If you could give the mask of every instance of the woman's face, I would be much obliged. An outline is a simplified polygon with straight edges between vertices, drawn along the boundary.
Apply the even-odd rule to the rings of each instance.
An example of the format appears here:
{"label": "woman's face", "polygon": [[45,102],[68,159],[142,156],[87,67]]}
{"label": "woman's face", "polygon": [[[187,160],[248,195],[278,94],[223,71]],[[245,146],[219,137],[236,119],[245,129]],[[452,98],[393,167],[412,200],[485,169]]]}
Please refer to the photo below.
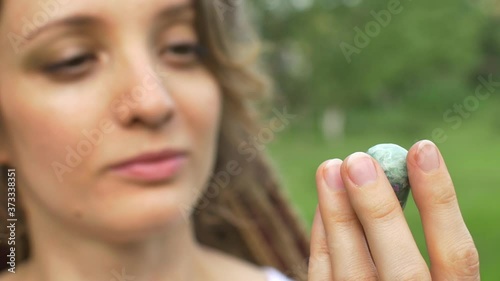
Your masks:
{"label": "woman's face", "polygon": [[[127,239],[126,232],[132,237],[163,227],[180,219],[194,205],[208,178],[215,159],[221,109],[221,94],[217,82],[200,61],[195,48],[199,42],[193,25],[195,16],[189,0],[124,0],[114,1],[92,0],[4,0],[0,24],[0,109],[1,117],[0,161],[16,168],[18,185],[30,218],[52,221],[113,239]],[[128,170],[112,168],[117,164],[145,153],[162,151],[166,149],[185,151],[185,156],[158,164],[128,166]],[[158,173],[166,175],[158,179]]]}

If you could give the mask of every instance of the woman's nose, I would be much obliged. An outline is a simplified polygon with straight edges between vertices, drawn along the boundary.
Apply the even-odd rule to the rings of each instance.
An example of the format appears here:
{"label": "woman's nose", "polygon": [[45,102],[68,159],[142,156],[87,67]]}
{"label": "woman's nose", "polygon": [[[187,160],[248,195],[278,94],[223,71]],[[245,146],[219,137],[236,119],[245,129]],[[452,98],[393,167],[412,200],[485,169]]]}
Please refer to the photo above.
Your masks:
{"label": "woman's nose", "polygon": [[127,70],[119,71],[127,74],[115,83],[122,84],[122,93],[118,101],[114,102],[115,113],[124,126],[130,126],[138,123],[149,127],[156,128],[160,127],[169,122],[175,116],[175,102],[170,92],[167,88],[167,81],[168,75],[153,64],[141,64],[130,65]]}

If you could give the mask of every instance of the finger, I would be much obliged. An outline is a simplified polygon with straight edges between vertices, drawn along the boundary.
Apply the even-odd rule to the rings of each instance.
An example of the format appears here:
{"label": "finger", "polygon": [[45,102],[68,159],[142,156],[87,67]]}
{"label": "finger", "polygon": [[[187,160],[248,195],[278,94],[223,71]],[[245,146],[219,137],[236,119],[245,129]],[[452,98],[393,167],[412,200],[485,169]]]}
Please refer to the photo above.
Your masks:
{"label": "finger", "polygon": [[330,260],[328,246],[327,246],[325,229],[323,225],[320,213],[317,207],[312,227],[311,236],[310,253],[308,273],[308,281],[327,281],[332,280],[331,270],[331,262]]}
{"label": "finger", "polygon": [[412,189],[412,193],[421,217],[431,263],[431,274],[437,280],[479,280],[479,259],[476,247],[462,217],[453,184],[443,159],[436,146],[431,141],[421,141],[413,146],[409,152],[407,162]]}
{"label": "finger", "polygon": [[377,276],[377,272],[369,251],[363,231],[362,227],[355,213],[350,204],[340,173],[340,169],[342,162],[339,158],[325,162],[318,170],[316,181],[317,180],[319,207],[326,232],[328,247],[332,264],[333,280],[376,280]]}
{"label": "finger", "polygon": [[351,204],[357,215],[362,225],[379,275],[382,280],[430,280],[430,274],[424,259],[420,253],[407,224],[398,200],[382,169],[374,159],[365,153],[355,153],[346,159],[341,168],[341,173]]}

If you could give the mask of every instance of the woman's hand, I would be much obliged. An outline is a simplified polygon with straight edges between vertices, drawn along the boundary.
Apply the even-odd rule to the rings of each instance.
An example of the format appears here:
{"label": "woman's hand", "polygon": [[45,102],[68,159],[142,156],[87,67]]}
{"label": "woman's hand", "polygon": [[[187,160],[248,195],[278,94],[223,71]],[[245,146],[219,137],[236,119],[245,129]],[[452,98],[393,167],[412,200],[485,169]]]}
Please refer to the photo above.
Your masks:
{"label": "woman's hand", "polygon": [[319,202],[312,228],[308,281],[351,280],[480,280],[478,252],[461,215],[453,184],[443,159],[436,146],[431,141],[421,141],[413,146],[408,153],[407,164],[413,197],[421,217],[431,264],[429,268],[418,249],[406,221],[398,200],[383,171],[374,159],[363,153],[354,153],[343,161],[337,159],[327,161],[318,168],[316,176]]}

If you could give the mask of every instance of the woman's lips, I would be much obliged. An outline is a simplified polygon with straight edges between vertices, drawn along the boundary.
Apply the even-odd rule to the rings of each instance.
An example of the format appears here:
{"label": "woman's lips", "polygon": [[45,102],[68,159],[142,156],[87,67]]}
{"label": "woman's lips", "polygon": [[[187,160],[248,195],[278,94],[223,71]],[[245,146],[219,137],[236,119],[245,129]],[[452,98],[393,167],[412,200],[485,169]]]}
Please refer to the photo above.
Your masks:
{"label": "woman's lips", "polygon": [[133,180],[144,182],[153,182],[166,181],[174,177],[182,168],[185,164],[187,160],[186,154],[179,154],[171,156],[151,160],[135,161],[111,168],[113,172],[123,177]]}

